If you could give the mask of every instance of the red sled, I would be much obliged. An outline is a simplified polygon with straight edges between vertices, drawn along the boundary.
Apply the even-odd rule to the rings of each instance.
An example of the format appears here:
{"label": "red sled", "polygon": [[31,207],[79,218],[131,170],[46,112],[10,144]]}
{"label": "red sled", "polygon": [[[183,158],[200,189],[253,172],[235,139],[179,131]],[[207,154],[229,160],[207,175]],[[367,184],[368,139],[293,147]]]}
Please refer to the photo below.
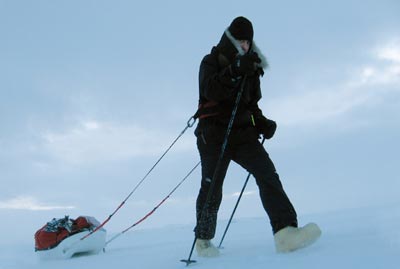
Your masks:
{"label": "red sled", "polygon": [[106,230],[102,228],[97,230],[96,232],[85,238],[84,237],[101,225],[94,217],[85,216],[81,216],[75,219],[72,219],[67,216],[61,219],[54,219],[45,225],[35,233],[35,250],[41,259],[51,259],[70,258],[75,255],[82,254],[96,254],[104,248],[106,236]]}

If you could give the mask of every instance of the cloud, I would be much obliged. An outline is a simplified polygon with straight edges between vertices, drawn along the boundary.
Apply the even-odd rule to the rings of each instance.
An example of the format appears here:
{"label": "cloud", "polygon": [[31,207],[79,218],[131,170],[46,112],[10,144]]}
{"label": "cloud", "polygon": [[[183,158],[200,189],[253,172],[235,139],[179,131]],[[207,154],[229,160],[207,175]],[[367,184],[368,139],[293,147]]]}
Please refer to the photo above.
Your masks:
{"label": "cloud", "polygon": [[46,205],[42,203],[39,202],[36,198],[29,196],[20,196],[4,201],[0,201],[0,209],[7,209],[22,210],[43,211],[50,210],[69,209],[73,209],[76,207],[72,206],[66,206],[50,205]]}
{"label": "cloud", "polygon": [[[43,144],[44,150],[54,157],[72,163],[79,163],[103,161],[127,159],[134,157],[139,157],[159,155],[166,150],[168,146],[173,142],[174,138],[165,133],[158,130],[151,130],[133,125],[124,125],[107,122],[102,122],[94,120],[79,122],[77,125],[61,133],[49,131],[45,132],[42,137],[44,142]],[[193,143],[183,139],[175,145],[175,150],[185,150],[193,147]]]}
{"label": "cloud", "polygon": [[376,50],[376,56],[380,59],[386,60],[398,63],[399,65],[400,61],[400,40],[395,40],[381,47]]}
{"label": "cloud", "polygon": [[[242,195],[245,196],[252,196],[257,194],[259,192],[255,191],[244,191]],[[240,192],[236,192],[229,194],[225,195],[225,197],[230,198],[238,198],[240,194]]]}
{"label": "cloud", "polygon": [[357,67],[350,79],[339,81],[334,85],[319,86],[311,85],[307,88],[315,88],[313,90],[271,101],[269,112],[279,118],[281,124],[288,126],[314,125],[319,123],[323,123],[329,120],[348,115],[354,109],[367,106],[372,104],[376,104],[377,100],[385,100],[391,97],[391,93],[400,94],[400,42],[391,42],[374,50],[371,54],[372,58],[370,64]]}

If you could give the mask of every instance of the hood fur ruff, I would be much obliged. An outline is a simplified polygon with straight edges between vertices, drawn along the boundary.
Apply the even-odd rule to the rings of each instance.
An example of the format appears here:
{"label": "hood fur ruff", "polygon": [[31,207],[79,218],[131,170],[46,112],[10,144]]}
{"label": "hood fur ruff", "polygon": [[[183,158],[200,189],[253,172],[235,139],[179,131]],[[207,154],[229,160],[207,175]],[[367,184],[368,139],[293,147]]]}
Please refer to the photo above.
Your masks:
{"label": "hood fur ruff", "polygon": [[[255,52],[261,60],[261,63],[257,64],[263,69],[265,69],[268,67],[268,63],[266,58],[265,56],[257,46],[253,39],[252,43],[251,50]],[[245,53],[243,49],[241,47],[239,41],[235,39],[227,28],[225,31],[225,33],[228,38],[235,47],[239,53],[240,55],[244,55]]]}

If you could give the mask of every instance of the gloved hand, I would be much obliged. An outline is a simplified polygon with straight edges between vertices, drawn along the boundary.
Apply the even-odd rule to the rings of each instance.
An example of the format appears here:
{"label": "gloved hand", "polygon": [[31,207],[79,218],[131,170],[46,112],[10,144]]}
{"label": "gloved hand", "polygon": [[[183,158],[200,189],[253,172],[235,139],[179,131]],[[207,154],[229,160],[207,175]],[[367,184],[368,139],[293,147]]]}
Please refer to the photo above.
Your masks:
{"label": "gloved hand", "polygon": [[256,128],[258,129],[259,133],[263,135],[264,137],[264,138],[268,139],[272,138],[277,128],[277,125],[275,121],[268,119],[262,116],[256,120]]}
{"label": "gloved hand", "polygon": [[261,60],[255,52],[251,52],[253,53],[249,53],[237,57],[234,62],[231,66],[232,75],[236,77],[239,76],[250,75],[254,74],[257,69],[258,69],[257,64],[262,62],[261,61]]}

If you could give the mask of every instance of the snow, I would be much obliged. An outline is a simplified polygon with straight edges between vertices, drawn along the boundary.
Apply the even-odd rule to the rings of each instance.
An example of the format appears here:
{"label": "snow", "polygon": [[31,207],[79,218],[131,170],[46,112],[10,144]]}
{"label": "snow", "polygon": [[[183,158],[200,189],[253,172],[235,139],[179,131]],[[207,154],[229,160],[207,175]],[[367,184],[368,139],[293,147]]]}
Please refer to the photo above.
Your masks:
{"label": "snow", "polygon": [[[225,239],[220,257],[214,258],[200,258],[194,253],[192,257],[198,262],[188,266],[196,269],[207,268],[220,269],[259,268],[328,268],[399,268],[400,240],[400,232],[397,228],[400,221],[400,204],[384,205],[340,210],[332,212],[316,213],[305,215],[299,215],[299,221],[303,224],[314,221],[319,224],[323,232],[322,237],[312,246],[287,254],[278,254],[274,252],[273,239],[267,217],[245,218],[234,219]],[[47,268],[69,269],[74,268],[94,268],[98,269],[115,267],[122,268],[144,268],[148,269],[171,268],[186,268],[185,264],[179,261],[187,258],[193,241],[193,225],[182,224],[149,229],[137,228],[123,235],[108,245],[106,251],[96,255],[80,256],[65,260],[45,261],[39,260],[34,250],[33,234],[29,237],[21,238],[14,243],[9,240],[3,240],[0,244],[0,269]],[[217,235],[213,243],[218,244],[227,221],[222,219],[218,225]],[[8,233],[1,235],[11,239],[19,233]],[[108,235],[109,239],[116,233],[112,233]],[[33,229],[28,224],[26,230]]]}

